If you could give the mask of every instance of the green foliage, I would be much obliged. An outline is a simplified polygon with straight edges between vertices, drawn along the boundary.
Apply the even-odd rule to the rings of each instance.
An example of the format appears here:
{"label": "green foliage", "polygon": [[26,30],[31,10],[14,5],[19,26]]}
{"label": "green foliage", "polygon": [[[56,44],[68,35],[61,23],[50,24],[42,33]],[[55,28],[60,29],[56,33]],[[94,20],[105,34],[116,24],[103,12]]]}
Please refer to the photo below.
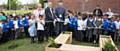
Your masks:
{"label": "green foliage", "polygon": [[116,51],[115,47],[110,43],[112,42],[106,42],[104,46],[104,51]]}
{"label": "green foliage", "polygon": [[16,10],[18,6],[18,2],[19,4],[18,0],[8,0],[7,5],[7,9],[11,9],[9,10],[13,9],[11,10]]}
{"label": "green foliage", "polygon": [[39,3],[43,4],[42,5],[43,8],[44,6],[44,0],[39,0]]}
{"label": "green foliage", "polygon": [[32,13],[34,11],[32,10],[8,10],[4,11],[1,12],[4,12],[6,14],[11,14],[15,12],[17,15],[23,15],[28,13]]}
{"label": "green foliage", "polygon": [[70,34],[70,32],[68,31],[63,31],[62,34]]}
{"label": "green foliage", "polygon": [[59,48],[59,45],[55,43],[54,39],[50,37],[49,38],[48,42],[50,43],[49,47]]}

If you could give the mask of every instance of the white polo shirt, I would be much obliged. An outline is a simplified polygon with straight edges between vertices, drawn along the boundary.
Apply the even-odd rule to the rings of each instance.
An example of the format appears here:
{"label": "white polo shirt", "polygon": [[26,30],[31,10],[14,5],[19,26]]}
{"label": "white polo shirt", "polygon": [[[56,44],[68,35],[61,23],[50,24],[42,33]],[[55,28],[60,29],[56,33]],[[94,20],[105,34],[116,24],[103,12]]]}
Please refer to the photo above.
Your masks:
{"label": "white polo shirt", "polygon": [[45,21],[43,20],[38,20],[37,23],[37,30],[44,30]]}

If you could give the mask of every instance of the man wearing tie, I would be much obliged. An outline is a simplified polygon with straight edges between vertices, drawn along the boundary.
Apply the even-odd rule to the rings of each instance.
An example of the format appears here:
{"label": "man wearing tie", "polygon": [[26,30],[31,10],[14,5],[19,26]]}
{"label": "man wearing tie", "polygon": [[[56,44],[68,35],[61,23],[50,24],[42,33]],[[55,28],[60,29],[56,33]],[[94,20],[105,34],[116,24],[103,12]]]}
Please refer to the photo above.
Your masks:
{"label": "man wearing tie", "polygon": [[46,38],[47,40],[49,35],[52,36],[53,36],[54,32],[54,24],[53,24],[55,17],[52,6],[52,2],[48,2],[48,6],[45,10],[45,17],[46,15],[45,19],[46,25],[45,23],[46,34]]}
{"label": "man wearing tie", "polygon": [[57,8],[56,6],[55,13],[57,18],[56,19],[56,34],[59,35],[63,30],[63,24],[65,19],[66,11],[64,7],[63,8],[63,3],[61,2],[59,2]]}

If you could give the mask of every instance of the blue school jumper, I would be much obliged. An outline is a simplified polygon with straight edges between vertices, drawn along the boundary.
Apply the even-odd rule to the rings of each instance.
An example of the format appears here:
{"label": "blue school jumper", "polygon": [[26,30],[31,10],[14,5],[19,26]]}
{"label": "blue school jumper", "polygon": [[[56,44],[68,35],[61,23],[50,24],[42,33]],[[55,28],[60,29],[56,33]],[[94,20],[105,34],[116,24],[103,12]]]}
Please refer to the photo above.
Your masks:
{"label": "blue school jumper", "polygon": [[109,28],[110,33],[111,32],[115,32],[114,33],[117,31],[116,26],[117,25],[113,22],[112,22]]}
{"label": "blue school jumper", "polygon": [[116,26],[114,22],[113,21],[110,25],[109,29],[109,33],[111,36],[114,42],[116,39],[116,30],[117,32]]}
{"label": "blue school jumper", "polygon": [[8,32],[8,24],[4,23],[3,22],[2,32]]}
{"label": "blue school jumper", "polygon": [[27,17],[24,17],[24,20],[22,22],[25,27],[28,26],[29,26]]}
{"label": "blue school jumper", "polygon": [[5,42],[9,40],[9,36],[10,34],[8,32],[8,24],[4,23],[1,25],[3,25],[2,28],[3,35],[2,36],[2,40],[1,38],[2,42]]}
{"label": "blue school jumper", "polygon": [[73,29],[73,30],[77,30],[77,17],[76,20],[73,16],[72,18],[69,18],[70,24],[69,22],[69,27]]}
{"label": "blue school jumper", "polygon": [[110,24],[109,20],[103,20],[103,24],[102,28],[107,31],[109,31]]}
{"label": "blue school jumper", "polygon": [[24,31],[26,36],[29,37],[28,29],[29,27],[28,20],[29,19],[25,16],[22,22],[22,23],[24,27]]}
{"label": "blue school jumper", "polygon": [[14,24],[12,19],[10,19],[8,23],[10,29],[14,29]]}
{"label": "blue school jumper", "polygon": [[23,25],[21,21],[20,20],[19,18],[18,20],[18,26],[19,28],[23,27]]}

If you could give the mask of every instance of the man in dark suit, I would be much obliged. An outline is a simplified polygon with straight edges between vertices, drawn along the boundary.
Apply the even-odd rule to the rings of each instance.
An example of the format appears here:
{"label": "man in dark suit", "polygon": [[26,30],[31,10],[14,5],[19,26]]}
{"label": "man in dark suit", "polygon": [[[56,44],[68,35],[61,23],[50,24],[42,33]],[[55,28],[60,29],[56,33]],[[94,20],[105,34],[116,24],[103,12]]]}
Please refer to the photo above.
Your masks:
{"label": "man in dark suit", "polygon": [[47,40],[48,38],[48,36],[53,36],[54,32],[54,24],[53,23],[55,18],[55,14],[54,14],[52,6],[52,2],[48,2],[48,6],[45,10],[45,14],[46,18],[45,16],[45,21],[46,25],[45,23],[46,35]]}
{"label": "man in dark suit", "polygon": [[64,7],[63,8],[63,3],[61,2],[59,2],[57,8],[56,6],[55,13],[57,18],[56,19],[57,23],[56,21],[56,34],[59,35],[63,30],[63,26],[66,14],[66,11]]}
{"label": "man in dark suit", "polygon": [[94,9],[93,14],[94,15],[99,17],[103,16],[103,14],[102,10],[101,10],[99,5],[96,5],[98,6]]}

